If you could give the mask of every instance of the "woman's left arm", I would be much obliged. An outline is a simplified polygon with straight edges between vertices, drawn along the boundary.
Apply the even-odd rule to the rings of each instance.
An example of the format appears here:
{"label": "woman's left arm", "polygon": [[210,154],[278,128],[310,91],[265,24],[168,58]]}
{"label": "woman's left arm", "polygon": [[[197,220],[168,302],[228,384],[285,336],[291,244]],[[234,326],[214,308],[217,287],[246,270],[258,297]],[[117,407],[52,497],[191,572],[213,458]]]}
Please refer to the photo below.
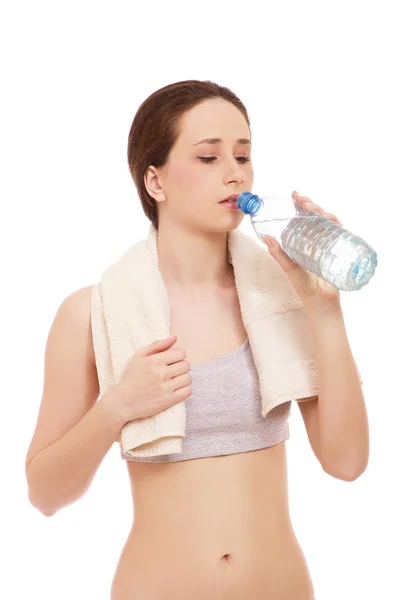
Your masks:
{"label": "woman's left arm", "polygon": [[319,394],[317,399],[299,403],[300,409],[311,445],[324,471],[339,479],[353,481],[365,471],[369,458],[369,427],[366,407],[360,379],[347,336],[342,309],[339,304],[325,306],[309,301],[305,307],[315,343],[317,361],[319,372]]}
{"label": "woman's left arm", "polygon": [[[369,431],[367,413],[358,372],[348,341],[340,300],[340,291],[329,283],[292,261],[282,249],[278,241],[270,236],[263,236],[270,253],[286,273],[303,303],[313,333],[319,370],[319,396],[303,402],[298,401],[311,446],[324,471],[339,479],[352,481],[361,475],[367,467],[369,456]],[[341,222],[336,215],[327,212],[309,198],[293,192],[292,197],[306,209],[315,211],[341,226]]]}

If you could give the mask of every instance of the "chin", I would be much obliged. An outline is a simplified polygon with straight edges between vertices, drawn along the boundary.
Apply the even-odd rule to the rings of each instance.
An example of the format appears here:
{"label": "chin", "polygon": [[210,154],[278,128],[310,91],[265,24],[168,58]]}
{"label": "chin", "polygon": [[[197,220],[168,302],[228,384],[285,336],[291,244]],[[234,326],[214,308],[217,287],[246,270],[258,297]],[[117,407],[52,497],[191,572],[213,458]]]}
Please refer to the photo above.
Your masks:
{"label": "chin", "polygon": [[242,222],[245,216],[242,212],[240,215],[229,215],[230,218],[220,219],[221,220],[216,220],[209,226],[213,231],[217,231],[222,233],[225,232],[229,232],[234,230],[238,228]]}
{"label": "chin", "polygon": [[226,231],[231,231],[237,229],[243,221],[246,215],[241,211],[239,211],[226,215],[226,218],[224,219],[226,227],[225,228]]}
{"label": "chin", "polygon": [[225,233],[237,229],[244,219],[246,215],[241,211],[230,211],[226,210],[226,214],[207,214],[204,212],[198,215],[191,212],[189,216],[188,214],[182,223],[183,224],[193,230],[214,233]]}

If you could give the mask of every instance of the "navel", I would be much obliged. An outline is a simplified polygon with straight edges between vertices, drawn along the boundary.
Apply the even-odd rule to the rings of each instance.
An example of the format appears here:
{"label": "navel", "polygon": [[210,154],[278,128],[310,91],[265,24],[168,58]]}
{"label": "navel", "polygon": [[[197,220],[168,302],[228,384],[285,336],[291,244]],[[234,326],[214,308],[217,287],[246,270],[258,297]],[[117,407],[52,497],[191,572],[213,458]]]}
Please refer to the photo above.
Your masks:
{"label": "navel", "polygon": [[222,556],[221,560],[227,562],[231,560],[231,557],[232,555],[228,553]]}

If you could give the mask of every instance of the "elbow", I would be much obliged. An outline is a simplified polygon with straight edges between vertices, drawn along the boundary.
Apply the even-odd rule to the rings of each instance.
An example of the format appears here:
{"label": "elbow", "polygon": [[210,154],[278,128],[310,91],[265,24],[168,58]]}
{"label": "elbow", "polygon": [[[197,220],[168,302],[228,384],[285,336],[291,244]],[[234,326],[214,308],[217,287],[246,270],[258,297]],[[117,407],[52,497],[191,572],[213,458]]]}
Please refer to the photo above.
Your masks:
{"label": "elbow", "polygon": [[37,510],[46,517],[53,516],[57,511],[52,508],[50,504],[46,499],[45,488],[42,481],[39,480],[35,472],[33,472],[32,467],[26,467],[26,478],[28,490],[27,491],[29,503]]}
{"label": "elbow", "polygon": [[337,478],[345,482],[353,482],[357,480],[363,473],[366,469],[360,469],[358,470],[346,471],[340,474]]}
{"label": "elbow", "polygon": [[43,515],[47,517],[50,517],[54,515],[57,511],[46,505],[41,501],[38,500],[33,493],[31,488],[29,488],[28,491],[28,499],[31,505],[36,509]]}
{"label": "elbow", "polygon": [[323,471],[329,475],[337,479],[347,482],[353,482],[360,478],[362,474],[366,471],[368,464],[368,459],[362,463],[356,463],[348,464],[342,463],[338,465],[329,465],[321,464]]}
{"label": "elbow", "polygon": [[84,489],[74,493],[70,492],[68,495],[59,493],[53,488],[45,490],[42,485],[42,490],[38,485],[38,481],[33,485],[28,485],[28,497],[30,504],[46,517],[50,517],[56,514],[56,513],[77,501],[86,492],[88,485]]}
{"label": "elbow", "polygon": [[56,514],[57,511],[51,511],[44,509],[43,510],[39,509],[38,509],[41,513],[42,514],[46,517],[50,517]]}

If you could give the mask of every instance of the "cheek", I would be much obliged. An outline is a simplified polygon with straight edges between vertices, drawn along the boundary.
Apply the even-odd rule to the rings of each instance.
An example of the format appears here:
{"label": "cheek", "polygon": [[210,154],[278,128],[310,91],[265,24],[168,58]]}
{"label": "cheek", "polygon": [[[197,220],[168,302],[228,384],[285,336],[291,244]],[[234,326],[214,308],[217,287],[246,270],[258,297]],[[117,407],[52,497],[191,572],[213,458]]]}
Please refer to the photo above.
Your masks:
{"label": "cheek", "polygon": [[169,176],[170,182],[174,188],[175,186],[184,187],[198,185],[202,178],[198,170],[194,168],[190,168],[187,166],[179,165],[175,165],[169,172]]}

